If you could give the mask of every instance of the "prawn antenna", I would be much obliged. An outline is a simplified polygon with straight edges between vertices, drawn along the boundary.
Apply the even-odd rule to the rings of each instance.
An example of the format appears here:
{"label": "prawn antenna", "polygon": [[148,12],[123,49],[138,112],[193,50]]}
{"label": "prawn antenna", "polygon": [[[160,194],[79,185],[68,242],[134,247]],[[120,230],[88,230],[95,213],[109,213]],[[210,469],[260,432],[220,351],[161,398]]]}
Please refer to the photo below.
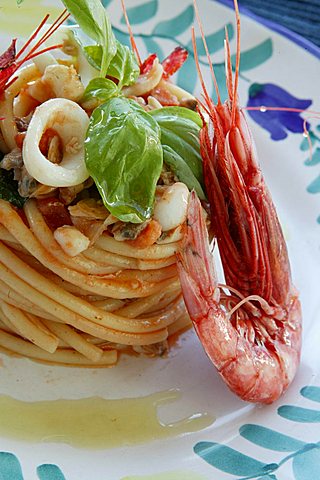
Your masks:
{"label": "prawn antenna", "polygon": [[238,86],[239,79],[240,59],[240,39],[241,27],[239,9],[237,0],[234,0],[234,4],[236,19],[237,40],[236,53],[235,73],[234,82],[233,99],[232,108],[231,123],[234,127],[235,124],[236,114],[236,106],[237,102],[236,102]]}
{"label": "prawn antenna", "polygon": [[36,29],[28,39],[24,45],[17,54],[15,58],[16,61],[20,56],[21,56],[31,43],[36,37],[48,19],[49,18],[49,14],[47,14],[43,19]]}
{"label": "prawn antenna", "polygon": [[[65,21],[70,15],[65,9],[41,37],[35,44],[24,58],[18,62],[19,66],[28,60],[47,51],[55,49],[61,47],[61,45],[57,45],[50,47],[48,47],[42,50],[38,50],[48,39]],[[47,14],[33,33],[29,38],[25,44],[17,54],[15,60],[19,59],[28,47],[37,36],[45,24],[49,17],[49,14]]]}
{"label": "prawn antenna", "polygon": [[226,84],[228,92],[229,101],[233,104],[233,89],[232,70],[231,57],[230,46],[229,37],[227,28],[226,26],[225,31],[224,49],[225,51],[225,62],[226,80]]}
{"label": "prawn antenna", "polygon": [[191,30],[192,42],[196,66],[200,81],[203,91],[204,97],[208,105],[210,105],[211,101],[211,99],[209,95],[204,81],[199,62],[199,59],[197,49],[195,33],[194,27],[192,27]]}
{"label": "prawn antenna", "polygon": [[210,69],[211,73],[212,79],[217,97],[217,101],[218,105],[221,105],[221,99],[219,89],[214,70],[210,55],[207,44],[206,39],[204,32],[203,27],[200,16],[199,11],[196,0],[193,0],[194,8],[197,20],[198,25],[200,30],[202,40],[205,50]]}
{"label": "prawn antenna", "polygon": [[140,68],[142,64],[142,63],[140,55],[136,44],[132,30],[127,13],[127,12],[124,0],[121,0],[121,2],[123,13],[126,23],[127,27],[130,37],[130,41],[132,49],[134,52],[138,61]]}

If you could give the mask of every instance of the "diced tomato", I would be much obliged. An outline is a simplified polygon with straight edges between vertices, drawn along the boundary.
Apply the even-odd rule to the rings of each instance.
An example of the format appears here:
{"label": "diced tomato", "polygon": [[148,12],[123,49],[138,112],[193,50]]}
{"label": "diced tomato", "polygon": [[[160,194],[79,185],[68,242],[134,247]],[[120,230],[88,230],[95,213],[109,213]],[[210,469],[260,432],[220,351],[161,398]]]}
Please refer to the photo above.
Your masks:
{"label": "diced tomato", "polygon": [[156,54],[152,54],[141,64],[140,69],[140,74],[144,74],[148,73],[151,69],[157,56]]}
{"label": "diced tomato", "polygon": [[176,71],[180,69],[183,64],[186,60],[188,56],[188,51],[184,48],[178,45],[170,55],[163,60],[162,65],[164,70],[163,77],[163,78],[167,78],[173,75]]}
{"label": "diced tomato", "polygon": [[64,204],[55,197],[48,197],[50,198],[37,199],[37,205],[45,220],[50,229],[53,230],[65,225],[72,225],[71,217],[67,208]]}

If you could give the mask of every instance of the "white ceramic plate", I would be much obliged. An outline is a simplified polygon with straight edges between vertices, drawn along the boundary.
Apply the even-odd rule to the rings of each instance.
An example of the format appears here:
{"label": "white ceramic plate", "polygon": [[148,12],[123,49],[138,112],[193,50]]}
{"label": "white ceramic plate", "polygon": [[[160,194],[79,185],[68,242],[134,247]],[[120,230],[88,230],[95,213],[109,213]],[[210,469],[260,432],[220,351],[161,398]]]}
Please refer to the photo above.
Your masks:
{"label": "white ceramic plate", "polygon": [[[27,360],[3,356],[0,371],[0,393],[26,401],[77,399],[96,396],[108,399],[137,399],[127,403],[127,410],[139,419],[138,408],[150,408],[145,423],[138,428],[143,442],[137,444],[127,428],[125,435],[116,437],[113,429],[106,425],[105,436],[118,445],[111,448],[94,449],[73,446],[46,438],[41,442],[20,441],[2,436],[0,427],[0,478],[7,480],[122,480],[127,479],[182,480],[241,479],[250,478],[264,480],[305,480],[318,478],[320,467],[319,427],[320,417],[320,302],[319,297],[320,249],[320,142],[319,119],[310,118],[314,142],[313,157],[310,161],[298,114],[284,115],[276,113],[265,129],[260,124],[264,114],[260,113],[256,120],[250,119],[265,177],[273,196],[287,238],[294,280],[301,294],[304,323],[302,362],[297,377],[285,395],[275,404],[262,407],[245,403],[229,392],[205,355],[193,331],[183,334],[167,358],[149,359],[122,357],[118,366],[112,369],[78,369],[44,366]],[[319,111],[319,52],[313,47],[302,46],[242,15],[242,42],[243,60],[239,92],[241,104],[246,106],[250,85],[260,83],[256,99],[259,103],[296,107],[298,102],[293,97],[312,101],[310,109]],[[168,0],[127,0],[127,7],[141,55],[157,50],[167,54],[178,44],[189,45],[193,15],[190,0],[175,2]],[[13,0],[2,0],[0,14],[1,44],[4,48],[13,36],[31,31],[46,11],[57,11],[61,4],[28,0],[18,9]],[[231,37],[234,24],[234,15],[231,9],[209,0],[199,0],[199,6],[210,48],[217,50],[213,57],[215,63],[223,63],[222,30],[227,23]],[[118,0],[106,2],[113,22],[122,40],[127,39]],[[176,80],[199,93],[193,67],[190,62]],[[89,442],[88,431],[83,431],[83,445]],[[204,64],[205,79],[209,80],[208,69]],[[158,427],[156,413],[164,426]],[[235,50],[234,36],[230,46]],[[25,418],[21,415],[22,430]],[[221,64],[217,74],[222,75]]]}

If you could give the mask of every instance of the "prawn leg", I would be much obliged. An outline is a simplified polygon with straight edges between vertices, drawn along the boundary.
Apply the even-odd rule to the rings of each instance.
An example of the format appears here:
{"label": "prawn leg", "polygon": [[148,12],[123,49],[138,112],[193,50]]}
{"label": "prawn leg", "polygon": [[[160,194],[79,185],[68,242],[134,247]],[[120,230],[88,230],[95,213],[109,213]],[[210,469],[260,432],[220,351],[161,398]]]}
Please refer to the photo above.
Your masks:
{"label": "prawn leg", "polygon": [[253,402],[270,403],[278,398],[292,381],[299,363],[301,335],[301,316],[300,305],[297,295],[293,294],[284,319],[278,323],[271,318],[272,307],[267,314],[253,305],[243,304],[243,312],[239,309],[234,317],[230,316],[228,310],[232,304],[241,301],[231,294],[226,295],[220,290],[213,264],[212,256],[209,249],[208,234],[203,217],[201,204],[193,191],[190,196],[187,221],[187,231],[182,249],[177,256],[177,264],[185,302],[198,336],[208,356],[230,389],[244,400]]}

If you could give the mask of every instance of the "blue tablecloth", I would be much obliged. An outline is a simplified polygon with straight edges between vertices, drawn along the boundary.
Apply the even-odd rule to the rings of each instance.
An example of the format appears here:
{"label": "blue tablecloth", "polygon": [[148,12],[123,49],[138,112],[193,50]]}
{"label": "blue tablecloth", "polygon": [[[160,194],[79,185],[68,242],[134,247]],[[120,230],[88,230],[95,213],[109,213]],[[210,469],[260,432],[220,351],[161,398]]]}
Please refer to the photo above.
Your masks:
{"label": "blue tablecloth", "polygon": [[240,7],[244,7],[256,15],[281,25],[297,33],[306,39],[312,42],[320,47],[320,0],[238,0]]}

